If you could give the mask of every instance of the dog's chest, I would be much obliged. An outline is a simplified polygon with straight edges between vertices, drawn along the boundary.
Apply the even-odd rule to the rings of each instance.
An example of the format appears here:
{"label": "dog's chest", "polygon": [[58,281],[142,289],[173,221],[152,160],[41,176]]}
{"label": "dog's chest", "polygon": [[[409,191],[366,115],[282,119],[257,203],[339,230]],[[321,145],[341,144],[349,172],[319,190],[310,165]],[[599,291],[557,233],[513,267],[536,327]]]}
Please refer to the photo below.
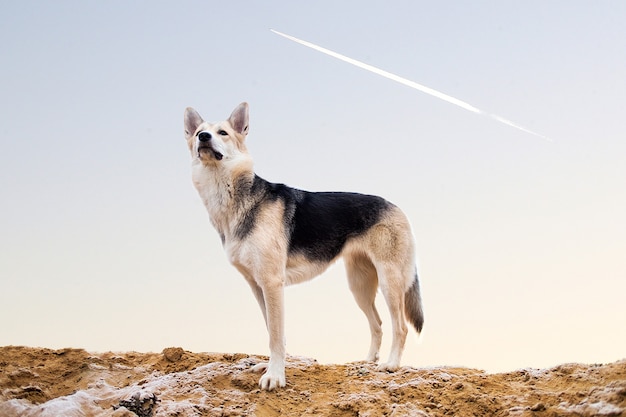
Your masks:
{"label": "dog's chest", "polygon": [[232,191],[229,186],[228,182],[200,167],[194,166],[192,169],[192,179],[195,187],[198,192],[200,197],[208,212],[211,222],[221,235],[227,234],[232,222],[231,218],[233,213],[232,206]]}

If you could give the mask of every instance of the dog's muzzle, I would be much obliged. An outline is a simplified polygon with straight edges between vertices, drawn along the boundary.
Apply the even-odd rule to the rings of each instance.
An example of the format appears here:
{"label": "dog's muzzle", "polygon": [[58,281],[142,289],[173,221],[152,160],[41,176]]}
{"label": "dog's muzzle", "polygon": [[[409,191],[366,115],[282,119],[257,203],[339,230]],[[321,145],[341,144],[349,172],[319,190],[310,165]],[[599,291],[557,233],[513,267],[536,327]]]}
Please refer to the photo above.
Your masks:
{"label": "dog's muzzle", "polygon": [[198,148],[198,152],[200,153],[205,150],[210,152],[218,161],[223,159],[223,154],[219,152],[214,149],[211,143],[212,135],[210,132],[203,131],[198,133],[198,142],[199,140]]}

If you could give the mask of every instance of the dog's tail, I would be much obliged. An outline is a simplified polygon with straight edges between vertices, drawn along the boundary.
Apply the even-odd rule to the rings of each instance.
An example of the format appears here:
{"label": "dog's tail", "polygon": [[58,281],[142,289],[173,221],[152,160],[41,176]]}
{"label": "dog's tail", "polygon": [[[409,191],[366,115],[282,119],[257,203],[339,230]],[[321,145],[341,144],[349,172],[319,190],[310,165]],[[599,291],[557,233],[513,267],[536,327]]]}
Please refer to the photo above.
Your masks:
{"label": "dog's tail", "polygon": [[414,327],[419,334],[422,330],[424,322],[424,317],[421,299],[419,282],[417,272],[415,272],[414,280],[410,288],[405,292],[405,311],[407,319]]}

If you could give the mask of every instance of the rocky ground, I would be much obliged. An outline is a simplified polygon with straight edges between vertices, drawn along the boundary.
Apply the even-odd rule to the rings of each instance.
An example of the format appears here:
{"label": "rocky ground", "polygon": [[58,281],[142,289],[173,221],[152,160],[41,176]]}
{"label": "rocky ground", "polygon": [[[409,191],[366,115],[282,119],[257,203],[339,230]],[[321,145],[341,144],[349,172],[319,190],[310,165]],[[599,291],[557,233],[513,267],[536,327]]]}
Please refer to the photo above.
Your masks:
{"label": "rocky ground", "polygon": [[259,376],[250,370],[253,365],[268,358],[243,354],[192,353],[179,348],[168,348],[160,353],[91,353],[78,349],[56,350],[8,346],[0,348],[0,417],[89,416],[143,417],[160,416],[421,416],[626,416],[626,360],[604,365],[565,364],[549,369],[526,369],[500,374],[488,374],[480,370],[461,368],[439,368],[419,369],[406,367],[395,373],[377,372],[372,364],[359,362],[342,365],[320,365],[312,359],[289,357],[287,372],[288,387],[272,392],[259,391],[257,384]]}

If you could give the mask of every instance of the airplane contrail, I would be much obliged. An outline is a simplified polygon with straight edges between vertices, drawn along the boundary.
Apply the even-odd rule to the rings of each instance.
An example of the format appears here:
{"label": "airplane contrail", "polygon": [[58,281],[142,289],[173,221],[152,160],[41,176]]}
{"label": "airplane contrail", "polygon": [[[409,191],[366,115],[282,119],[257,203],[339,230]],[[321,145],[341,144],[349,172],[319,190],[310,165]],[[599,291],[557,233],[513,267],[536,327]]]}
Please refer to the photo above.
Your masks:
{"label": "airplane contrail", "polygon": [[466,102],[436,90],[410,80],[373,66],[351,58],[314,44],[280,32],[273,29],[269,29],[274,33],[295,42],[308,47],[345,62],[349,63],[358,67],[402,84],[445,101],[477,114],[484,115],[494,120],[532,135],[551,141],[551,139],[541,134],[532,131],[498,115],[483,111]]}

